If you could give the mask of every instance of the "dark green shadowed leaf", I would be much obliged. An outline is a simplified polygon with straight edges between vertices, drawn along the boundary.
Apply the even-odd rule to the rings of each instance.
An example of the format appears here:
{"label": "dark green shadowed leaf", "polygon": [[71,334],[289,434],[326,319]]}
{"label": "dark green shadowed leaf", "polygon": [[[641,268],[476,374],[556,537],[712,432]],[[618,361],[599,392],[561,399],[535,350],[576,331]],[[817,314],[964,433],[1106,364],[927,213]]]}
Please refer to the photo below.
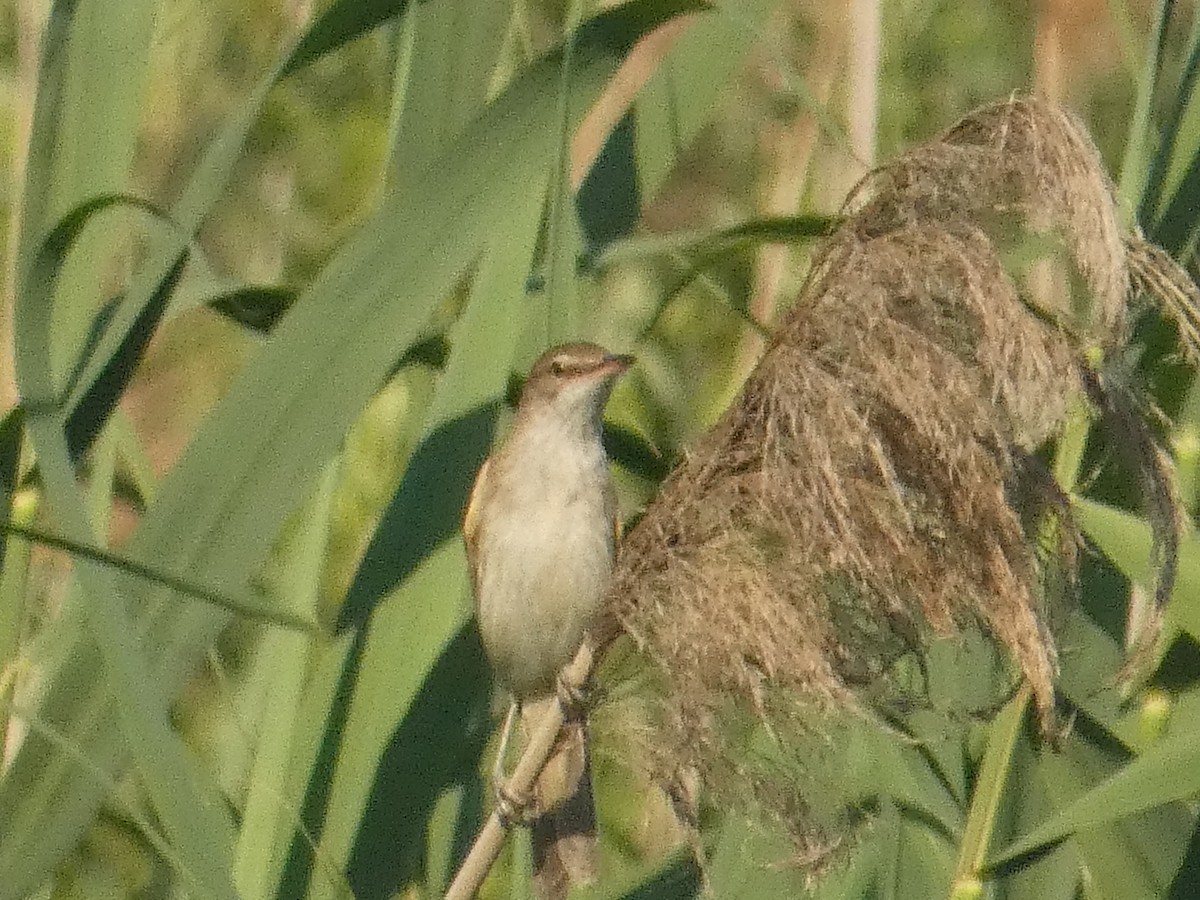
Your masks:
{"label": "dark green shadowed leaf", "polygon": [[[26,624],[26,593],[23,589],[10,589],[14,582],[21,588],[28,557],[27,547],[18,547],[10,554],[10,539],[0,540],[0,607],[0,672],[14,673],[18,655]],[[23,409],[16,407],[8,412],[0,422],[0,514],[5,522],[12,518],[15,497],[18,485],[24,424]],[[0,759],[6,754],[7,728],[2,724],[9,721],[12,688],[11,679],[0,676]]]}
{"label": "dark green shadowed leaf", "polygon": [[660,482],[671,472],[671,464],[642,436],[630,429],[607,424],[604,428],[604,445],[608,456],[612,461],[638,476],[654,483]]}
{"label": "dark green shadowed leaf", "polygon": [[[1073,503],[1075,513],[1085,533],[1130,581],[1144,586],[1154,584],[1151,568],[1153,538],[1151,526],[1144,518],[1089,500],[1074,498]],[[1188,533],[1180,543],[1175,590],[1168,611],[1169,619],[1200,641],[1200,538]]]}
{"label": "dark green shadowed leaf", "polygon": [[1164,191],[1169,181],[1169,174],[1174,158],[1187,151],[1181,145],[1181,133],[1188,105],[1193,96],[1200,70],[1200,16],[1194,19],[1186,59],[1177,87],[1172,96],[1170,106],[1161,128],[1161,137],[1153,157],[1145,191],[1138,209],[1138,222],[1145,228],[1150,229],[1156,219]]}
{"label": "dark green shadowed leaf", "polygon": [[146,304],[142,307],[113,356],[108,359],[79,401],[71,410],[65,426],[69,457],[76,462],[83,457],[101,432],[133,377],[137,366],[166,310],[168,302],[181,276],[189,254],[185,250],[178,257]]}
{"label": "dark green shadowed leaf", "polygon": [[1179,81],[1171,92],[1167,113],[1160,127],[1159,145],[1152,164],[1146,188],[1138,214],[1138,222],[1148,233],[1152,241],[1177,258],[1181,258],[1196,241],[1196,221],[1195,210],[1200,199],[1200,145],[1197,141],[1197,112],[1195,103],[1197,80],[1200,75],[1200,18],[1194,15]]}
{"label": "dark green shadowed leaf", "polygon": [[362,627],[379,600],[410,575],[437,547],[457,534],[474,473],[490,445],[500,407],[498,400],[439,426],[423,441],[411,460],[405,479],[404,501],[389,506],[381,520],[338,618],[337,630]]}
{"label": "dark green shadowed leaf", "polygon": [[602,895],[627,900],[688,900],[700,896],[703,883],[702,875],[693,854],[685,852],[676,855],[633,888],[618,894],[610,894]]}
{"label": "dark green shadowed leaf", "polygon": [[1192,159],[1177,190],[1151,232],[1151,239],[1174,257],[1181,255],[1194,243],[1196,222],[1195,211],[1200,201],[1200,151]]}
{"label": "dark green shadowed leaf", "polygon": [[286,288],[264,286],[243,288],[222,294],[207,301],[205,305],[226,318],[252,331],[265,335],[270,333],[295,301],[296,293]]}
{"label": "dark green shadowed leaf", "polygon": [[630,111],[621,120],[606,141],[598,157],[579,188],[575,200],[583,235],[585,261],[601,254],[611,243],[631,233],[641,218],[641,197],[636,168],[634,115]]}
{"label": "dark green shadowed leaf", "polygon": [[[347,878],[357,900],[385,900],[423,877],[429,820],[437,800],[446,791],[470,781],[478,769],[482,752],[493,727],[490,717],[491,677],[474,620],[464,624],[436,661],[384,749],[370,793],[371,799],[349,857]],[[413,767],[411,760],[429,761],[424,767]]]}
{"label": "dark green shadowed leaf", "polygon": [[1178,870],[1172,883],[1166,900],[1191,900],[1200,894],[1200,823],[1198,823],[1192,834],[1183,863]]}
{"label": "dark green shadowed leaf", "polygon": [[[10,520],[20,472],[20,462],[23,439],[24,421],[24,410],[18,406],[8,411],[0,421],[0,513],[3,517],[2,521]],[[4,561],[4,544],[0,542],[0,568]],[[0,626],[0,641],[7,633]],[[0,666],[6,657],[0,652]]]}
{"label": "dark green shadowed leaf", "polygon": [[428,366],[435,369],[442,369],[446,365],[450,350],[449,343],[445,335],[436,335],[411,345],[399,362],[397,369],[412,364],[418,364]]}
{"label": "dark green shadowed leaf", "polygon": [[[124,334],[110,357],[99,364],[94,378],[71,411],[65,423],[69,456],[76,461],[82,457],[101,430],[128,384],[152,336],[165,312],[168,300],[182,273],[188,254],[186,249],[181,252]],[[28,312],[37,308],[39,317],[49,317],[60,274],[72,247],[95,215],[117,207],[126,207],[146,212],[173,227],[170,216],[155,204],[127,194],[106,194],[81,203],[59,221],[41,242],[29,268],[22,309]],[[30,403],[51,402],[61,413],[65,404],[58,398],[74,392],[82,373],[89,363],[111,318],[111,308],[106,307],[98,318],[96,327],[61,394],[56,391],[53,398],[25,398]],[[43,347],[29,352],[45,353],[48,364],[50,350],[48,336]]]}
{"label": "dark green shadowed leaf", "polygon": [[402,13],[409,6],[409,0],[338,0],[322,13],[293,51],[282,73],[286,76],[363,35]]}
{"label": "dark green shadowed leaf", "polygon": [[[157,205],[132,195],[113,193],[91,198],[79,204],[60,219],[38,244],[31,258],[22,292],[24,307],[31,311],[37,311],[39,329],[46,330],[56,286],[71,249],[95,215],[121,206],[146,212],[168,225],[174,226],[170,216]],[[81,371],[88,361],[86,356],[78,360],[74,371],[63,392],[67,394],[76,389]],[[44,363],[48,368],[50,359],[48,343],[44,348],[37,345],[29,345],[45,353]],[[90,341],[86,349],[94,353],[98,341]],[[34,339],[33,329],[29,329],[28,336]],[[49,396],[38,400],[51,400]],[[170,272],[158,289],[170,276]],[[145,321],[142,315],[137,321]],[[53,404],[59,405],[57,398]]]}
{"label": "dark green shadowed leaf", "polygon": [[1153,102],[1156,88],[1160,80],[1173,0],[1158,0],[1154,21],[1140,75],[1133,113],[1130,119],[1118,187],[1118,195],[1123,209],[1135,213],[1146,190],[1153,148],[1150,144],[1154,131],[1151,125]]}

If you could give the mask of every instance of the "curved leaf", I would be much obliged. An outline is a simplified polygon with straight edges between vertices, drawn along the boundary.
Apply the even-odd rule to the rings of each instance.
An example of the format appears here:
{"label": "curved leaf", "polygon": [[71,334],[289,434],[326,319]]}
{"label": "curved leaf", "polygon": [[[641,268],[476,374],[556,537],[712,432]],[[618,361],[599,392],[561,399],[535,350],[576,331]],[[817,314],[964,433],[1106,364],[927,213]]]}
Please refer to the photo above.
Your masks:
{"label": "curved leaf", "polygon": [[296,46],[281,73],[286,76],[332,52],[403,13],[409,5],[409,0],[337,0],[324,11]]}
{"label": "curved leaf", "polygon": [[1154,745],[1116,774],[1092,789],[1056,814],[1051,819],[989,858],[986,869],[994,869],[1008,862],[1050,846],[1079,830],[1102,826],[1173,801],[1191,799],[1200,794],[1200,747],[1191,733],[1169,737]]}

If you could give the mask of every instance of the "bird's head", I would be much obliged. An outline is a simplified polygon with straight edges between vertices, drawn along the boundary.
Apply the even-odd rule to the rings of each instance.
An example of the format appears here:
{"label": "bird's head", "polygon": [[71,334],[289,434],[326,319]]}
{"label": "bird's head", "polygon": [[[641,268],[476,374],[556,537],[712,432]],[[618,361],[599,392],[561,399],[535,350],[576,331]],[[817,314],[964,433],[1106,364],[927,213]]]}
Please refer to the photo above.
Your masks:
{"label": "bird's head", "polygon": [[564,422],[598,429],[603,410],[616,379],[633,364],[633,356],[612,354],[594,343],[579,342],[560,345],[545,352],[533,366],[522,390],[517,415],[527,418],[544,413],[553,414]]}

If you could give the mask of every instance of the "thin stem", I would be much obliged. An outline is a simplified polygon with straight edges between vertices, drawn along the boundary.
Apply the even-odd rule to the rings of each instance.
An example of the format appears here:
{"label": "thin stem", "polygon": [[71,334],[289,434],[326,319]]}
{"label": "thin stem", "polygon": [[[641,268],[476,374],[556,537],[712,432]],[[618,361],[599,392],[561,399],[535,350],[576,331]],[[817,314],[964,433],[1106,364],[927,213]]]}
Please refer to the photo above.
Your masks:
{"label": "thin stem", "polygon": [[1174,4],[1172,0],[1159,0],[1155,23],[1143,66],[1134,109],[1130,124],[1120,175],[1118,190],[1122,213],[1132,222],[1140,207],[1140,198],[1145,190],[1148,173],[1147,154],[1153,98],[1161,65],[1161,56],[1171,11]]}
{"label": "thin stem", "polygon": [[1030,686],[1026,681],[1014,697],[1009,701],[993,721],[963,834],[958,862],[951,885],[951,900],[971,895],[981,884],[981,871],[994,830],[998,811],[1016,742],[1019,735],[1031,694]]}
{"label": "thin stem", "polygon": [[63,536],[10,522],[0,523],[0,531],[15,535],[35,543],[114,568],[168,588],[178,593],[222,608],[241,616],[305,633],[312,633],[320,630],[316,622],[244,599],[232,597],[206,587],[195,584],[182,577],[164,572],[101,548],[78,542]]}
{"label": "thin stem", "polygon": [[551,186],[550,208],[546,246],[547,300],[546,343],[567,338],[567,334],[557,334],[554,325],[554,304],[563,302],[562,293],[564,273],[572,271],[560,257],[566,247],[567,218],[572,214],[573,191],[570,181],[571,115],[569,99],[570,85],[578,28],[583,17],[582,2],[572,0],[568,8],[564,46],[560,70],[559,103],[559,136],[558,151]]}
{"label": "thin stem", "polygon": [[[475,896],[501,852],[508,830],[499,811],[495,809],[485,823],[445,895],[445,900],[467,900]],[[512,775],[504,789],[511,796],[527,796],[552,755],[564,722],[564,711],[560,700],[556,699],[532,735]],[[590,643],[585,643],[572,661],[562,672],[561,678],[567,688],[583,689],[593,670],[596,654]]]}

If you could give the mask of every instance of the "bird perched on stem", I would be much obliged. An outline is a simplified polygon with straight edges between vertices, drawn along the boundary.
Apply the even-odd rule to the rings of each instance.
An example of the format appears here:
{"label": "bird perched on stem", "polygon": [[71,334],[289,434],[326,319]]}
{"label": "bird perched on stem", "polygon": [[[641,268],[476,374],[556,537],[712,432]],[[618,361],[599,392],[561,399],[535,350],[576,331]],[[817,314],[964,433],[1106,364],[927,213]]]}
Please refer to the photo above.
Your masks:
{"label": "bird perched on stem", "polygon": [[532,798],[506,798],[502,791],[505,748],[518,708],[527,734],[562,690],[557,675],[575,654],[600,610],[613,565],[617,523],[616,499],[601,438],[601,416],[615,380],[632,364],[632,357],[611,354],[593,343],[568,343],[545,352],[533,366],[522,391],[513,428],[499,449],[484,463],[474,484],[463,527],[474,588],[480,633],[494,672],[514,695],[496,764],[498,800],[503,804],[530,802],[535,890],[541,899],[564,897],[571,885],[593,883],[597,867],[595,816],[588,759],[586,719],[577,696],[560,697],[569,714],[554,755],[540,775]]}

